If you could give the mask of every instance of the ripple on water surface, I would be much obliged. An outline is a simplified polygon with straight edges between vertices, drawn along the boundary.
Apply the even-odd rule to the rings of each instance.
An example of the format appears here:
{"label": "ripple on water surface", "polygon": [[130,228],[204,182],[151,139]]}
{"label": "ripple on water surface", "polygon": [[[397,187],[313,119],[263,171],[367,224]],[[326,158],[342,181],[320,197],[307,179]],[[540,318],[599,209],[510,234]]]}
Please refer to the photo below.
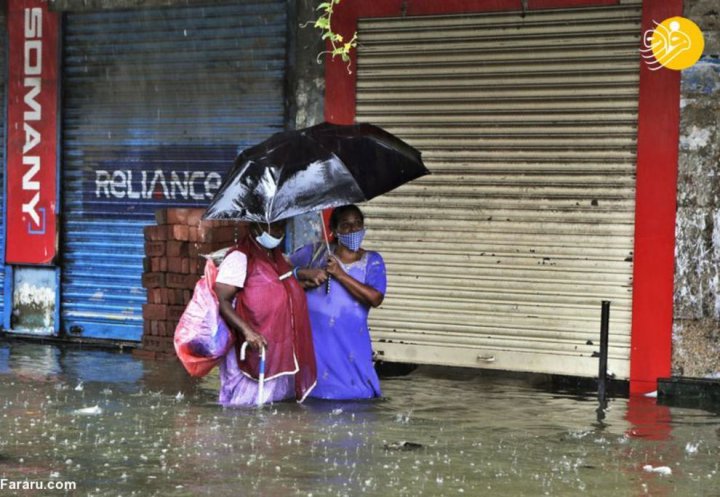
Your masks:
{"label": "ripple on water surface", "polygon": [[[222,409],[215,404],[218,381],[216,373],[200,381],[190,379],[177,364],[143,361],[126,354],[12,342],[0,344],[0,417],[4,429],[0,438],[0,478],[77,481],[78,491],[67,495],[128,496],[260,495],[267,496],[410,496],[505,495],[509,496],[566,495],[628,496],[645,495],[717,496],[720,485],[720,417],[704,410],[670,408],[645,398],[612,399],[604,423],[597,422],[593,395],[556,392],[532,386],[529,381],[477,374],[438,375],[435,370],[418,370],[406,377],[383,379],[384,398],[378,401],[283,403],[258,409]],[[649,472],[645,467],[670,469]]]}

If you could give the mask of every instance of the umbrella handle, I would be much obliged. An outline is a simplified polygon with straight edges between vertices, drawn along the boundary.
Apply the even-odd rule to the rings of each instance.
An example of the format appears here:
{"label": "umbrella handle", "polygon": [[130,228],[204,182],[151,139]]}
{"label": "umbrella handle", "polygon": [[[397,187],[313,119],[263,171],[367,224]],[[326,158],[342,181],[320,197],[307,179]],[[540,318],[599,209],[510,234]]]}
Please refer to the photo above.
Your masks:
{"label": "umbrella handle", "polygon": [[[257,405],[259,406],[263,405],[265,375],[266,357],[266,350],[264,346],[261,346],[260,355],[260,359],[258,379],[258,394]],[[240,360],[245,360],[248,342],[244,342],[241,347],[240,354]]]}
{"label": "umbrella handle", "polygon": [[260,357],[259,374],[263,376],[264,376],[265,372],[266,351],[265,347],[261,345]]}
{"label": "umbrella handle", "polygon": [[[323,235],[323,239],[325,242],[326,247],[328,256],[330,255],[330,247],[326,230],[325,223],[321,210],[320,215],[321,224]],[[330,294],[330,282],[331,278],[329,273],[326,282],[325,294]]]}
{"label": "umbrella handle", "polygon": [[246,356],[246,351],[248,344],[248,342],[247,341],[242,344],[240,352],[240,360],[243,361],[245,360]]}
{"label": "umbrella handle", "polygon": [[319,211],[322,232],[328,255],[329,253],[330,255],[330,250],[329,239],[325,224],[325,221],[322,214],[322,211]]}
{"label": "umbrella handle", "polygon": [[[261,346],[260,356],[261,360],[260,365],[260,372],[264,374],[265,370],[265,366],[266,350],[264,346]],[[240,356],[240,360],[244,361],[246,356],[246,350],[248,346],[248,342],[244,342],[241,347]]]}
{"label": "umbrella handle", "polygon": [[264,391],[266,355],[266,351],[264,346],[261,347],[260,356],[259,374],[258,383],[258,398],[257,402],[258,406],[262,406],[264,402]]}
{"label": "umbrella handle", "polygon": [[[240,352],[240,360],[244,361],[246,356],[246,350],[248,346],[249,343],[247,341],[242,344]],[[264,346],[261,346],[260,357],[261,355],[261,364],[260,366],[262,370],[261,372],[264,373],[264,365],[266,354],[266,350]]]}

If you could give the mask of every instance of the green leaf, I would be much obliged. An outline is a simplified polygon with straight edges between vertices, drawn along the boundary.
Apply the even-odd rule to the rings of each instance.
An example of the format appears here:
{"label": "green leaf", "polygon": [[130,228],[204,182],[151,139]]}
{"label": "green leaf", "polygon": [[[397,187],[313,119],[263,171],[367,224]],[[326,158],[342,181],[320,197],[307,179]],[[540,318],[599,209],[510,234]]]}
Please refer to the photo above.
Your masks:
{"label": "green leaf", "polygon": [[331,7],[332,5],[331,3],[327,2],[322,2],[317,8],[317,10],[323,10]]}
{"label": "green leaf", "polygon": [[314,25],[316,28],[323,29],[323,30],[329,28],[329,21],[327,18],[321,17],[316,20],[316,21]]}

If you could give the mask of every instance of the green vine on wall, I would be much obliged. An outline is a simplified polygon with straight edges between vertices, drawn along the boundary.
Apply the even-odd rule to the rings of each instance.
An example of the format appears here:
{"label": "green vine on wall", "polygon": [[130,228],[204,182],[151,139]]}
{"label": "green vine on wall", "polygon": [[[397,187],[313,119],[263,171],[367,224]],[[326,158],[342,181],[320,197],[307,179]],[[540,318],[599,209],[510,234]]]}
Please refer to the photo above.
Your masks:
{"label": "green vine on wall", "polygon": [[329,0],[331,1],[321,3],[316,9],[324,12],[314,23],[314,27],[322,31],[322,39],[330,41],[331,49],[318,54],[318,63],[320,63],[320,57],[324,54],[329,54],[333,60],[338,56],[347,64],[348,73],[351,73],[350,64],[351,59],[350,54],[351,50],[357,46],[357,32],[355,32],[350,40],[345,42],[342,36],[338,33],[333,32],[331,24],[331,20],[334,9],[342,0]]}

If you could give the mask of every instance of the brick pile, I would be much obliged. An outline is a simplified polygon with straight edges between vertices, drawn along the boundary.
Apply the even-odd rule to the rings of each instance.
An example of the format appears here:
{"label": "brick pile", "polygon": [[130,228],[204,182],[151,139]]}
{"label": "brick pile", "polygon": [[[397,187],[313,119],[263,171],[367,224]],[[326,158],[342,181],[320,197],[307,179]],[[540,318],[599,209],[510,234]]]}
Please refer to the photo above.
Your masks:
{"label": "brick pile", "polygon": [[156,224],[144,227],[145,249],[144,268],[142,284],[147,291],[147,303],[143,305],[144,328],[141,348],[134,351],[134,355],[154,359],[169,359],[175,357],[173,342],[174,331],[183,312],[192,295],[195,285],[203,274],[206,260],[202,255],[233,245],[246,228],[233,221],[200,221],[204,209],[168,208],[155,211]]}

